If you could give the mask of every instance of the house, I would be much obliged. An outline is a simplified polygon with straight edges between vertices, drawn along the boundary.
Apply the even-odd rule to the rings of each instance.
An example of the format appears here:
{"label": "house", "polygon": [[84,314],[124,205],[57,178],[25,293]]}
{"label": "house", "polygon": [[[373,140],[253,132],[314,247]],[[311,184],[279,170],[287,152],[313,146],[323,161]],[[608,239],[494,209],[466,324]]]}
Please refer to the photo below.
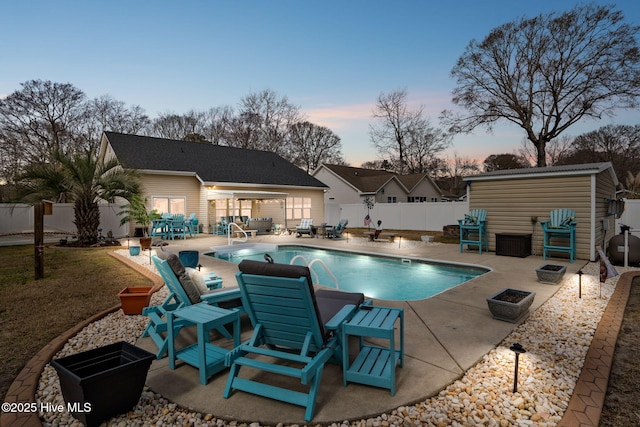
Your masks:
{"label": "house", "polygon": [[325,205],[334,205],[356,203],[362,203],[365,197],[371,197],[375,203],[393,203],[436,202],[442,199],[443,193],[426,173],[420,173],[405,175],[400,175],[384,170],[366,169],[340,165],[322,164],[311,175],[328,186],[329,190],[325,194]]}
{"label": "house", "polygon": [[166,139],[110,132],[104,132],[99,155],[99,161],[115,157],[127,169],[136,169],[141,173],[144,198],[148,200],[149,208],[164,213],[189,215],[194,212],[205,232],[213,232],[220,217],[270,218],[273,224],[280,224],[284,227],[293,227],[303,218],[312,218],[319,223],[324,219],[324,192],[327,186],[280,156],[271,152],[236,148],[205,143]]}
{"label": "house", "polygon": [[543,233],[539,222],[549,219],[550,211],[561,207],[575,210],[577,223],[576,234],[577,258],[594,261],[596,257],[596,245],[604,247],[607,240],[615,234],[614,228],[615,216],[621,213],[616,211],[616,189],[618,181],[611,163],[598,163],[495,171],[467,177],[467,193],[470,210],[478,208],[487,210],[487,228],[489,239],[489,250],[495,251],[495,233],[523,233],[532,235],[532,254],[541,256]]}

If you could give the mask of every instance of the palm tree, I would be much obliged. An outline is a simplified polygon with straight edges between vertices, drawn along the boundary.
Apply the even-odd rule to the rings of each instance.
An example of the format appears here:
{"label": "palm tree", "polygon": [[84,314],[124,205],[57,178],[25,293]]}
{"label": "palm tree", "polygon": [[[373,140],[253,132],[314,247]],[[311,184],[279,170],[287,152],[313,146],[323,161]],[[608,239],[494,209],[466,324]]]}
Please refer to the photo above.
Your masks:
{"label": "palm tree", "polygon": [[74,203],[74,213],[79,245],[88,246],[97,242],[97,235],[100,222],[99,202],[103,200],[112,203],[119,197],[129,200],[140,193],[139,175],[137,171],[123,169],[116,159],[112,159],[100,164],[96,156],[90,152],[67,156],[59,152],[53,155],[53,161],[49,163],[31,164],[22,176],[19,194],[24,202],[37,202],[46,199],[61,203]]}

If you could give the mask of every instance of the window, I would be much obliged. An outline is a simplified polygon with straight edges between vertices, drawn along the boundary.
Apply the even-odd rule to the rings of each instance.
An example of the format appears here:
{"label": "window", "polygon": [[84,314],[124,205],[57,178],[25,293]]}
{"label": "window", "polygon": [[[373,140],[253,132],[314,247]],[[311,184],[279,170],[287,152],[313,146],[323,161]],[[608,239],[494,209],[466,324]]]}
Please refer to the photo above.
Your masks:
{"label": "window", "polygon": [[186,212],[186,197],[152,197],[151,202],[151,209],[155,210],[159,213],[182,214],[184,215]]}
{"label": "window", "polygon": [[286,210],[286,219],[296,220],[297,219],[307,218],[311,218],[311,198],[299,197],[288,197],[286,201],[287,205]]}
{"label": "window", "polygon": [[397,199],[396,196],[388,196],[387,199],[387,203],[397,203]]}
{"label": "window", "polygon": [[220,221],[220,217],[235,216],[242,216],[251,217],[252,213],[252,200],[228,199],[220,199],[215,201],[216,221]]}
{"label": "window", "polygon": [[408,196],[408,202],[411,203],[419,203],[426,202],[427,200],[427,198],[423,196]]}

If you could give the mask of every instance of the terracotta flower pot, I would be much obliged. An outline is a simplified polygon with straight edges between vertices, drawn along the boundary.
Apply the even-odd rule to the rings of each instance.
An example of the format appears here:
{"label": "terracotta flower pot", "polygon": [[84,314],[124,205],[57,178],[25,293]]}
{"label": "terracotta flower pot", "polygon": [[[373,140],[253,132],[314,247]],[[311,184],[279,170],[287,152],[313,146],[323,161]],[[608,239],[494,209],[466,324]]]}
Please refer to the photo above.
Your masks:
{"label": "terracotta flower pot", "polygon": [[121,291],[118,295],[120,299],[123,312],[127,315],[141,315],[143,308],[148,306],[150,302],[153,287],[127,287]]}
{"label": "terracotta flower pot", "polygon": [[149,237],[145,237],[139,239],[142,250],[146,250],[150,249],[152,241],[153,240]]}

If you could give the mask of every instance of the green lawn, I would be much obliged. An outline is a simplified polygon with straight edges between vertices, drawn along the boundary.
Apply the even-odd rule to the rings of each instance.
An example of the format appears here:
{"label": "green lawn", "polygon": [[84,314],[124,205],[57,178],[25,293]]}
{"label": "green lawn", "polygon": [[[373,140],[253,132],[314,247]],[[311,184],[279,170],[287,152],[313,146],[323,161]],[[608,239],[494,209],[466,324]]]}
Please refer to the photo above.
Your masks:
{"label": "green lawn", "polygon": [[44,279],[35,280],[34,245],[20,246],[0,247],[0,358],[3,362],[0,368],[0,396],[4,397],[11,383],[28,360],[32,357],[51,340],[81,321],[119,303],[117,293],[126,286],[148,286],[151,281],[107,254],[115,248],[59,248],[52,245],[44,247]]}

